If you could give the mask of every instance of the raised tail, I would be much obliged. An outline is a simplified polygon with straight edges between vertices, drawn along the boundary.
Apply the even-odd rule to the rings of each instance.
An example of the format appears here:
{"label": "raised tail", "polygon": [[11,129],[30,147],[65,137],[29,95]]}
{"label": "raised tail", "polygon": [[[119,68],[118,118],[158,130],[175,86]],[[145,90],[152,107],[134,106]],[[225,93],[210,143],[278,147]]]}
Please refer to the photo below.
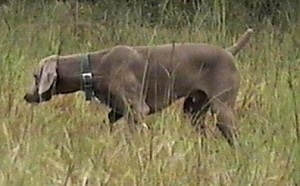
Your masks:
{"label": "raised tail", "polygon": [[226,49],[229,52],[234,56],[249,42],[251,36],[254,32],[250,27],[239,39],[234,45]]}

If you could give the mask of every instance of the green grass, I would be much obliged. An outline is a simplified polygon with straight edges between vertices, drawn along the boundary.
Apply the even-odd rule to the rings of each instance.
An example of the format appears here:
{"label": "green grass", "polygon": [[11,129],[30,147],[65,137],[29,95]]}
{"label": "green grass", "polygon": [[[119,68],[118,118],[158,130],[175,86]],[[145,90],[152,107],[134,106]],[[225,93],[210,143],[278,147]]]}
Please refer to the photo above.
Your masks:
{"label": "green grass", "polygon": [[[227,28],[222,22],[222,12],[216,20],[206,24],[200,19],[208,14],[195,16],[196,22],[175,29],[158,25],[151,27],[146,24],[143,28],[139,24],[141,20],[137,13],[125,9],[118,13],[114,9],[107,11],[108,19],[99,16],[106,11],[87,5],[81,6],[75,20],[72,15],[68,4],[38,4],[12,3],[1,7],[0,36],[0,172],[0,185],[88,185],[162,185],[296,185],[300,183],[300,152],[299,125],[300,73],[300,54],[299,45],[295,40],[300,37],[299,28],[291,24],[285,33],[278,34],[275,28],[267,23],[252,39],[251,44],[238,55],[236,63],[242,74],[242,83],[236,108],[238,115],[238,124],[241,147],[233,151],[214,129],[213,122],[208,122],[212,127],[211,133],[205,143],[194,133],[187,120],[182,116],[180,103],[145,119],[154,127],[150,133],[130,135],[126,131],[124,121],[120,121],[113,134],[109,134],[108,125],[101,121],[106,118],[107,107],[85,102],[82,93],[54,97],[51,101],[37,106],[30,106],[24,102],[23,96],[32,77],[31,72],[43,57],[56,53],[61,45],[61,54],[77,53],[97,50],[113,46],[117,43],[134,45],[141,44],[160,44],[174,41],[181,42],[187,41],[212,43],[221,46],[230,46],[245,29],[244,25]],[[174,20],[184,19],[183,15],[172,15]]]}

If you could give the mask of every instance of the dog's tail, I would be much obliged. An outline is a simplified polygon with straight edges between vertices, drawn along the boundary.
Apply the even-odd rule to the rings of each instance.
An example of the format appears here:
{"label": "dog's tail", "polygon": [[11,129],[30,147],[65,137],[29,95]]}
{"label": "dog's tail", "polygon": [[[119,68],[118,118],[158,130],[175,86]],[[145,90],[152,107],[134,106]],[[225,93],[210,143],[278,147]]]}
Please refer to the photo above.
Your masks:
{"label": "dog's tail", "polygon": [[234,45],[226,49],[229,52],[234,56],[249,42],[251,36],[254,32],[250,27],[239,39]]}

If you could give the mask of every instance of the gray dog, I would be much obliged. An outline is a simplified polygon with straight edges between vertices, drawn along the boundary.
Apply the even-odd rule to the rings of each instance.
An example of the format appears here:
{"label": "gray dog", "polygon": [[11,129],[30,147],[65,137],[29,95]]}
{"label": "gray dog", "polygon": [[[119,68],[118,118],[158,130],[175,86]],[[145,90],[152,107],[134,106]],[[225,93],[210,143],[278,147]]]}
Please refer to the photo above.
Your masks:
{"label": "gray dog", "polygon": [[130,116],[128,121],[129,125],[142,121],[145,116],[161,110],[165,108],[180,98],[184,98],[183,108],[183,112],[191,118],[191,123],[200,129],[203,128],[203,117],[209,108],[216,115],[218,128],[227,140],[229,144],[233,146],[235,137],[234,126],[234,105],[238,93],[240,82],[240,75],[234,63],[234,57],[248,42],[253,32],[252,29],[248,29],[244,34],[232,47],[225,49],[206,44],[187,43],[181,44],[169,44],[157,46],[116,46],[112,48],[86,54],[78,54],[62,56],[53,55],[43,59],[37,72],[34,73],[34,85],[32,90],[23,97],[28,103],[38,103],[50,100],[52,95],[72,93],[81,90],[85,92],[86,98],[89,101],[93,96],[112,109],[108,114],[110,126],[115,122],[124,116]]}

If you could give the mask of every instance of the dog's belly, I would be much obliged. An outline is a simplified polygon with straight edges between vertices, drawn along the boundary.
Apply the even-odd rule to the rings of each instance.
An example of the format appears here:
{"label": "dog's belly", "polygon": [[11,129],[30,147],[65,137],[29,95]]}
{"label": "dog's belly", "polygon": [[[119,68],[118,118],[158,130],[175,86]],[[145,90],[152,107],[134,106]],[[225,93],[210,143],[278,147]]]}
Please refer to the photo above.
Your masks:
{"label": "dog's belly", "polygon": [[148,98],[146,100],[147,105],[150,107],[150,113],[148,114],[152,114],[152,113],[160,111],[169,106],[176,100],[175,98],[171,99],[172,98],[167,99],[167,95],[166,97]]}
{"label": "dog's belly", "polygon": [[185,80],[176,80],[172,82],[171,82],[167,80],[163,77],[159,79],[153,80],[148,86],[146,94],[146,102],[150,108],[150,113],[153,113],[161,110],[169,106],[174,102],[179,99],[186,96],[191,88],[191,83]]}
{"label": "dog's belly", "polygon": [[[157,64],[153,65],[153,63],[149,68],[149,73],[146,79],[144,96],[146,94],[146,102],[150,108],[151,113],[159,111],[171,105],[175,101],[181,98],[186,96],[193,88],[195,80],[195,75],[190,75],[188,69],[185,64],[179,66],[179,64],[182,64],[180,58],[174,59],[177,68],[173,70],[173,74],[169,73],[172,69],[171,65],[161,62],[158,66]],[[196,80],[198,77],[196,74]],[[138,78],[141,79],[143,78]]]}

